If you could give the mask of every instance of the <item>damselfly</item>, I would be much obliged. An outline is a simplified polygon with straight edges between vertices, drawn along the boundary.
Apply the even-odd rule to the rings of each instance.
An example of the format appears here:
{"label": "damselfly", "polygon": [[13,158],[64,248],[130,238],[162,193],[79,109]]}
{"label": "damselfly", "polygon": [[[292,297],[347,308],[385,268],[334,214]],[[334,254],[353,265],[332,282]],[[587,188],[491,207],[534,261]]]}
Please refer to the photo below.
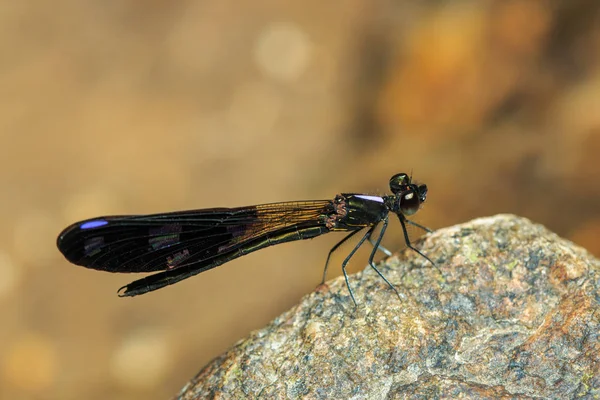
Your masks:
{"label": "damselfly", "polygon": [[[90,219],[75,223],[65,229],[58,237],[57,246],[68,261],[88,268],[112,272],[159,272],[133,282],[119,289],[119,296],[133,296],[143,294],[175,283],[260,249],[277,244],[316,237],[331,232],[344,231],[350,233],[330,250],[326,260],[322,283],[324,283],[331,254],[343,243],[362,230],[367,230],[342,263],[342,269],[352,300],[356,303],[348,278],[346,267],[350,259],[367,239],[373,246],[368,263],[398,295],[398,291],[375,266],[374,259],[377,250],[392,254],[380,245],[388,224],[388,213],[396,214],[402,226],[406,245],[433,264],[431,260],[412,245],[405,224],[411,224],[430,233],[429,229],[405,218],[416,213],[426,199],[427,185],[414,183],[406,173],[399,173],[390,178],[391,195],[379,196],[351,193],[339,194],[332,200],[284,202],[235,208],[215,208],[147,215],[109,216]],[[380,222],[381,228],[374,242],[371,237]]]}

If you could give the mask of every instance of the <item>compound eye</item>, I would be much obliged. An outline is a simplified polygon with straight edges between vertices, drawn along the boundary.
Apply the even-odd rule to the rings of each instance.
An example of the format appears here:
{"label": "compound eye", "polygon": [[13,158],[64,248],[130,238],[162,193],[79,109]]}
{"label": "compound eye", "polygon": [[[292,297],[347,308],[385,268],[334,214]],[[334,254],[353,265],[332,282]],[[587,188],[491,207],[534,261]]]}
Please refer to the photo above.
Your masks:
{"label": "compound eye", "polygon": [[414,190],[410,190],[405,193],[401,195],[400,202],[400,210],[404,215],[409,216],[415,214],[419,209],[421,202],[420,198]]}
{"label": "compound eye", "polygon": [[426,185],[424,184],[422,184],[418,186],[418,190],[420,201],[421,203],[425,202],[428,190]]}
{"label": "compound eye", "polygon": [[407,186],[410,185],[410,177],[405,173],[400,173],[393,176],[390,179],[389,183],[392,193],[397,194],[407,189]]}

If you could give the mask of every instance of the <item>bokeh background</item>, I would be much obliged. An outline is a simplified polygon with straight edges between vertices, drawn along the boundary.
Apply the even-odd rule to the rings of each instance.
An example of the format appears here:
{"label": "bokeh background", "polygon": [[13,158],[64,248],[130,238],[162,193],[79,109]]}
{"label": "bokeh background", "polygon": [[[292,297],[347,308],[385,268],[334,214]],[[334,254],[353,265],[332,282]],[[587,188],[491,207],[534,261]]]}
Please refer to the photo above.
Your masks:
{"label": "bokeh background", "polygon": [[[600,255],[600,2],[595,0],[395,1],[388,0],[278,1],[57,0],[0,3],[0,189],[0,399],[161,399],[171,397],[208,361],[297,302],[319,283],[326,252],[341,236],[332,234],[312,241],[287,244],[264,250],[163,290],[131,299],[118,299],[116,289],[140,276],[103,273],[69,265],[55,249],[56,234],[75,220],[101,215],[143,213],[221,206],[249,205],[276,201],[332,198],[337,192],[387,193],[390,175],[407,171],[429,186],[429,199],[416,220],[434,229],[506,211],[528,217]],[[391,249],[401,249],[401,228],[393,223],[384,244]],[[356,272],[366,265],[367,250],[358,254],[349,268]],[[339,275],[343,249],[334,257],[330,276]]]}

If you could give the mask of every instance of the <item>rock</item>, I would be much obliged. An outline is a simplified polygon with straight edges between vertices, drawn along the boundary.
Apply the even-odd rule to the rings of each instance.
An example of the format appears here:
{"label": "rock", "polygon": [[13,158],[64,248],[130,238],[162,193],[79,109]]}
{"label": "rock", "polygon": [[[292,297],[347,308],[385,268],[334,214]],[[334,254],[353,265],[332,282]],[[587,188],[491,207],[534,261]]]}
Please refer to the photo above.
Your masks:
{"label": "rock", "polygon": [[413,251],[408,250],[386,260],[378,269],[396,286],[402,297],[402,302],[371,268],[349,277],[360,307],[354,307],[342,276],[303,298],[300,304],[278,317],[266,327],[255,332],[209,364],[181,390],[178,399],[231,398],[304,398],[328,399],[439,398],[599,398],[600,391],[600,261],[572,243],[525,219],[511,215],[499,215],[440,230],[426,236],[417,246],[436,263],[437,269]]}

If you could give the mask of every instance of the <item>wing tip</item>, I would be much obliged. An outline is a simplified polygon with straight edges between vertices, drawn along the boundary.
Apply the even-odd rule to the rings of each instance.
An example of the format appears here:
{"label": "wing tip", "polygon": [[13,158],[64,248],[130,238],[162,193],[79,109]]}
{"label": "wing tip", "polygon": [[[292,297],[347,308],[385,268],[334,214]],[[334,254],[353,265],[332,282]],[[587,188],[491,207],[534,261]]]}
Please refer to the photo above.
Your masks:
{"label": "wing tip", "polygon": [[58,236],[56,240],[56,245],[58,249],[69,262],[77,264],[77,260],[73,259],[72,249],[72,241],[76,232],[77,228],[80,223],[75,223],[70,225],[61,231]]}

